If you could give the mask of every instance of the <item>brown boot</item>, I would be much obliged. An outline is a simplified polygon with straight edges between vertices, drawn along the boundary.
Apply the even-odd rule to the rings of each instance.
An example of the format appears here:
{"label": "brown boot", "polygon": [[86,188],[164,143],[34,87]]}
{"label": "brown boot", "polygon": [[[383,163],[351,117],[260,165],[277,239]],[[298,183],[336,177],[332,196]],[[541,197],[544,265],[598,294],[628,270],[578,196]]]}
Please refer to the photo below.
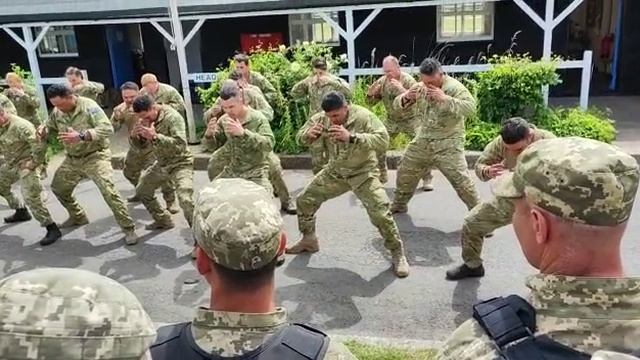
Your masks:
{"label": "brown boot", "polygon": [[155,221],[152,223],[145,226],[146,231],[147,230],[166,230],[174,228],[175,226],[174,222],[169,218],[170,219],[159,221]]}
{"label": "brown boot", "polygon": [[125,230],[125,235],[124,240],[126,245],[130,246],[135,245],[138,243],[138,236],[134,228],[129,230]]}
{"label": "brown boot", "polygon": [[405,256],[403,247],[392,251],[392,262],[396,276],[400,278],[408,277],[410,268]]}
{"label": "brown boot", "polygon": [[299,254],[305,252],[314,253],[319,251],[319,245],[318,240],[315,234],[305,234],[300,241],[292,246],[287,248],[286,251],[287,254]]}
{"label": "brown boot", "polygon": [[86,214],[82,214],[79,218],[69,217],[66,221],[62,223],[59,227],[61,229],[76,227],[87,225],[89,222],[88,218],[87,218]]}
{"label": "brown boot", "polygon": [[403,213],[407,213],[408,211],[408,206],[407,204],[403,204],[395,203],[395,202],[391,205],[390,210],[392,214]]}

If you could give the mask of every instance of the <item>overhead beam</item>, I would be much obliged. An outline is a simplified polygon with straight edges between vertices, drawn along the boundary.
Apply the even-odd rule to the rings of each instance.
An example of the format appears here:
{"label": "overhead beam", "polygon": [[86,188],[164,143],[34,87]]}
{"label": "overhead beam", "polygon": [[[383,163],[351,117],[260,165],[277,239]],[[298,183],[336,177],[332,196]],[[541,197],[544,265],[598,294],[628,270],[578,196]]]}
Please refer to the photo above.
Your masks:
{"label": "overhead beam", "polygon": [[161,17],[150,17],[146,18],[138,18],[116,19],[86,20],[51,21],[41,22],[10,23],[0,25],[1,28],[6,28],[26,26],[33,27],[43,27],[48,25],[53,26],[73,26],[96,25],[132,24],[147,23],[152,21],[161,22],[169,22],[171,18]]}
{"label": "overhead beam", "polygon": [[378,8],[373,10],[372,11],[358,27],[355,31],[354,36],[356,39],[366,28],[375,18],[383,9],[382,8]]}
{"label": "overhead beam", "polygon": [[188,44],[197,33],[203,25],[205,23],[206,19],[199,19],[197,22],[189,32],[185,38],[184,41],[185,46],[188,45]]}

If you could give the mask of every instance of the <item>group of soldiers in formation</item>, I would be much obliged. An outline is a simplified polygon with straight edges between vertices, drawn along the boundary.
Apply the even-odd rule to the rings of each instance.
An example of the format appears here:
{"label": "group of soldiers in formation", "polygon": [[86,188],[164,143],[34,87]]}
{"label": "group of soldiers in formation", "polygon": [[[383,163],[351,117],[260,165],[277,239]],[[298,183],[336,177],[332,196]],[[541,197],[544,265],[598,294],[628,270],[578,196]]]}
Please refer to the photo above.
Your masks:
{"label": "group of soldiers in formation", "polygon": [[[461,83],[445,74],[437,60],[427,58],[420,64],[420,81],[401,71],[397,58],[384,59],[384,75],[368,88],[368,101],[384,103],[388,116],[386,127],[371,111],[349,102],[350,89],[342,79],[328,73],[324,59],[313,61],[313,74],[293,87],[294,98],[308,97],[312,115],[298,133],[298,141],[310,148],[315,176],[293,203],[278,158],[273,152],[274,137],[270,127],[276,90],[262,75],[250,70],[249,58],[242,54],[235,56],[235,69],[221,87],[219,97],[205,115],[207,126],[203,142],[213,153],[207,170],[212,181],[194,197],[193,158],[186,141],[183,100],[177,91],[148,73],[141,78],[142,90],[132,81],[121,86],[123,102],[115,108],[110,121],[95,100],[103,86],[83,80],[81,71],[72,67],[66,73],[69,84],[53,84],[46,93],[54,108],[45,124],[39,124],[37,95],[14,73],[7,74],[8,89],[0,99],[0,149],[5,159],[0,171],[0,193],[15,211],[5,222],[29,221],[32,215],[48,230],[40,245],[50,245],[62,236],[43,203],[41,180],[47,166],[44,151],[48,137],[58,135],[67,155],[53,176],[51,189],[70,216],[59,228],[86,225],[90,220],[71,194],[81,179],[92,179],[113,212],[129,246],[137,243],[134,223],[113,182],[108,139],[122,124],[128,127],[130,143],[123,174],[137,189],[130,202],[141,201],[154,219],[147,230],[173,228],[172,215],[181,210],[194,233],[196,267],[211,287],[210,308],[200,308],[193,321],[161,328],[157,335],[144,309],[130,292],[112,280],[79,270],[36,270],[11,276],[0,283],[0,327],[5,330],[0,340],[0,355],[18,359],[203,359],[234,356],[243,359],[356,359],[347,348],[312,327],[286,324],[286,310],[274,306],[274,270],[284,255],[319,251],[315,213],[324,202],[351,190],[359,198],[391,254],[395,275],[406,278],[410,271],[393,213],[404,213],[421,179],[425,190],[432,190],[431,170],[439,169],[471,212],[465,218],[462,231],[462,264],[446,272],[449,280],[484,276],[481,255],[483,239],[498,227],[512,223],[527,261],[541,273],[527,279],[531,304],[516,296],[492,299],[474,306],[473,318],[461,325],[440,349],[437,359],[633,359],[640,349],[640,279],[624,277],[620,246],[634,203],[640,177],[639,165],[631,156],[610,145],[581,138],[557,138],[520,118],[505,119],[500,135],[487,146],[474,168],[482,182],[500,177],[492,200],[481,202],[467,169],[464,153],[464,120],[475,111],[475,98]],[[385,155],[390,135],[402,132],[413,135],[399,166],[394,200],[391,204],[382,186],[387,180]],[[287,247],[280,213],[272,204],[273,192],[280,198],[282,211],[297,215],[302,239]],[[11,185],[20,179],[24,203],[11,193]],[[154,197],[157,189],[162,190],[165,206]]]}

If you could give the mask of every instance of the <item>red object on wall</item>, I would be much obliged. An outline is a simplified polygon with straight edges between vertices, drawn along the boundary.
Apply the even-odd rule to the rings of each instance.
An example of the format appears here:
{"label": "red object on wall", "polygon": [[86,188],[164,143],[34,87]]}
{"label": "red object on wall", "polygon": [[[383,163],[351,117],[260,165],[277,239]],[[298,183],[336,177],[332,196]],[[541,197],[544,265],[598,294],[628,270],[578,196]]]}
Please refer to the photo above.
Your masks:
{"label": "red object on wall", "polygon": [[259,47],[265,49],[271,49],[276,48],[283,43],[283,33],[255,33],[253,34],[241,34],[241,48],[243,52],[248,53],[254,49]]}

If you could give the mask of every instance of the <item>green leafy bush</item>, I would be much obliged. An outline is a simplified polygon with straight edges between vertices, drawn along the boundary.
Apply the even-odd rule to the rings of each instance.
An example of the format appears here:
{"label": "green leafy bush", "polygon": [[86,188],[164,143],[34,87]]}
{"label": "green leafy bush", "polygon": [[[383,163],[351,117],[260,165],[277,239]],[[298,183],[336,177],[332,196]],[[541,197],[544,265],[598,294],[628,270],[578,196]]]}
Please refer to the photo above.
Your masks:
{"label": "green leafy bush", "polygon": [[546,116],[544,122],[539,125],[560,137],[575,136],[583,137],[609,143],[616,139],[616,131],[614,125],[614,121],[609,118],[608,114],[600,110],[593,108],[586,111],[578,108],[562,108],[553,110],[551,115]]}
{"label": "green leafy bush", "polygon": [[500,124],[480,121],[474,117],[467,120],[465,124],[466,131],[465,138],[465,150],[481,151],[485,149],[483,148],[498,135],[500,130]]}

